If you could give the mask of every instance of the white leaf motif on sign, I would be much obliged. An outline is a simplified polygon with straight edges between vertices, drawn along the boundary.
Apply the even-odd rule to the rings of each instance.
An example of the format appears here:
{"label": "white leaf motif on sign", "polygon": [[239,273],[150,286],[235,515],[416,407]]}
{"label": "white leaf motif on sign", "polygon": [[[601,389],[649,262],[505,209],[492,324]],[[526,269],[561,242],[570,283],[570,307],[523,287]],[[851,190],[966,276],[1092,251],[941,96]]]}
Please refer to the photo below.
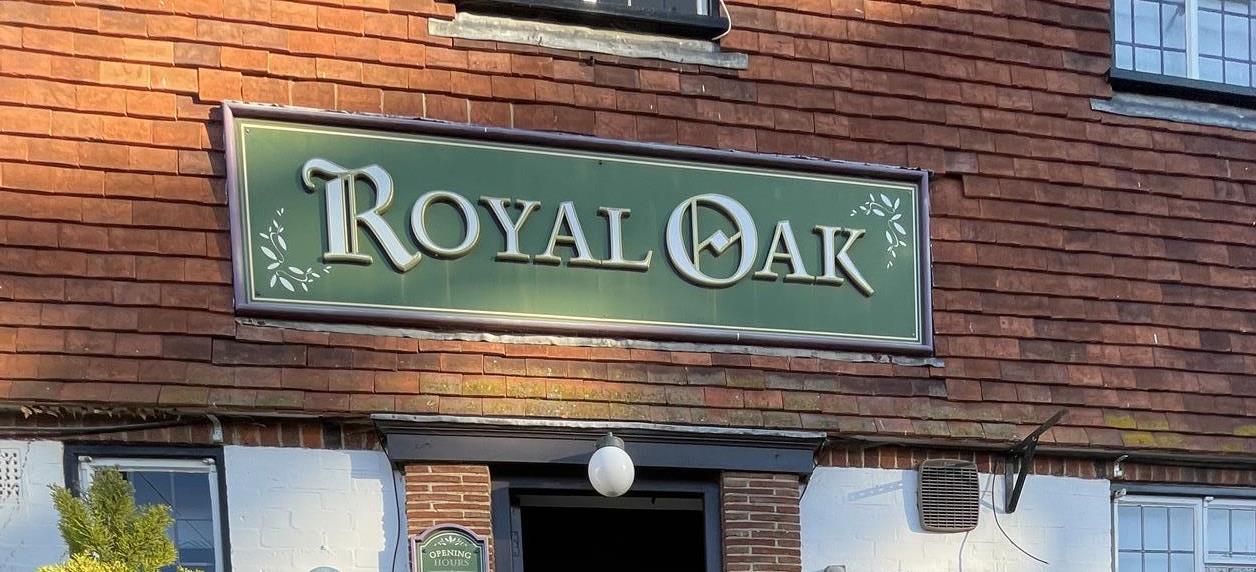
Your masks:
{"label": "white leaf motif on sign", "polygon": [[892,267],[897,256],[897,249],[906,246],[909,233],[906,227],[898,221],[903,219],[904,213],[898,212],[902,203],[900,196],[891,199],[886,193],[879,193],[879,197],[870,193],[866,202],[860,205],[851,212],[852,216],[860,214],[867,216],[874,216],[885,219],[884,235],[887,247],[886,252],[891,256],[887,260],[886,268]]}
{"label": "white leaf motif on sign", "polygon": [[287,263],[288,244],[282,234],[285,228],[279,223],[285,211],[281,208],[275,211],[275,217],[271,220],[266,232],[261,232],[257,235],[267,241],[269,245],[259,244],[258,248],[263,255],[273,261],[266,266],[266,270],[271,272],[268,284],[270,288],[275,288],[277,284],[291,292],[295,292],[298,285],[303,292],[308,292],[311,284],[318,279],[328,275],[331,270],[331,266],[323,266],[321,274],[312,271],[312,266],[305,269]]}

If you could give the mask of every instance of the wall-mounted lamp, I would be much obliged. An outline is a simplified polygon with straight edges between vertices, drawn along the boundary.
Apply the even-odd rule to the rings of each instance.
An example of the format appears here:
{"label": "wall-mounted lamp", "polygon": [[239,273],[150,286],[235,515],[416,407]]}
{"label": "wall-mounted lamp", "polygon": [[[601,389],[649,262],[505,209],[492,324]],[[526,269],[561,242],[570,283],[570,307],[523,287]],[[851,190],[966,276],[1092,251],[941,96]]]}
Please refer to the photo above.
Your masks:
{"label": "wall-mounted lamp", "polygon": [[597,442],[596,449],[589,461],[588,468],[588,477],[591,484],[598,493],[607,497],[617,497],[626,493],[631,487],[635,478],[635,468],[632,459],[624,449],[624,444],[623,440],[609,432]]}
{"label": "wall-mounted lamp", "polygon": [[1112,478],[1122,478],[1126,475],[1124,469],[1122,466],[1122,462],[1128,459],[1129,455],[1121,455],[1113,462],[1112,469]]}

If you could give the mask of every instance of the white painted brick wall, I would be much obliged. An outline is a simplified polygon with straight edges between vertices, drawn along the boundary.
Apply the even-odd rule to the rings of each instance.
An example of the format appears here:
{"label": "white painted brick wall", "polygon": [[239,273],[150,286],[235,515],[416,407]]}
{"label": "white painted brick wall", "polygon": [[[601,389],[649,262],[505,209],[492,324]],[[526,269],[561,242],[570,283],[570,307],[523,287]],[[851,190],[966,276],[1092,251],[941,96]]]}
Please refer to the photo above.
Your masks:
{"label": "white painted brick wall", "polygon": [[40,566],[60,562],[67,553],[57,528],[58,518],[50,496],[50,485],[64,485],[62,445],[54,441],[28,441],[0,440],[0,449],[16,450],[19,457],[20,491],[17,497],[0,500],[0,572],[30,572]]}
{"label": "white painted brick wall", "polygon": [[[408,551],[404,541],[404,522],[399,523],[396,493],[405,489],[395,479],[385,454],[378,452],[228,446],[224,448],[230,522],[232,568],[237,572],[307,572],[323,566],[343,572],[403,572],[409,570]],[[397,545],[400,530],[403,545]]]}
{"label": "white painted brick wall", "polygon": [[1035,562],[1013,547],[997,529],[991,512],[990,475],[980,475],[983,494],[979,528],[967,534],[941,534],[921,531],[917,506],[917,471],[875,469],[817,468],[801,501],[803,572],[821,572],[829,565],[845,565],[847,572],[1110,572],[1111,519],[1109,481],[1030,475],[1015,514],[1003,514],[1003,475],[993,478],[999,521],[1009,536],[1029,552],[1049,562],[1049,566]]}

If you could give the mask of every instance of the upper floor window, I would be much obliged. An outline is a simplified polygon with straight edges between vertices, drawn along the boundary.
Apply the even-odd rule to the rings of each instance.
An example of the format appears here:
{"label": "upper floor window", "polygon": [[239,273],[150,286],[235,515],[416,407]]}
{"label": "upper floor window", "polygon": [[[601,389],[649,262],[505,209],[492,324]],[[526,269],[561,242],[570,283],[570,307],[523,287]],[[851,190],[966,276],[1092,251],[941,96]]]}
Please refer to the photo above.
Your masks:
{"label": "upper floor window", "polygon": [[516,15],[527,18],[538,18],[641,32],[652,32],[709,39],[725,32],[729,22],[721,13],[719,0],[454,0],[461,8],[473,11],[478,10]]}
{"label": "upper floor window", "polygon": [[1256,567],[1256,501],[1244,499],[1226,499],[1210,497],[1171,497],[1130,495],[1122,498],[1116,504],[1116,540],[1117,572],[1230,572],[1249,571]]}
{"label": "upper floor window", "polygon": [[1114,0],[1113,36],[1114,40],[1114,78],[1133,79],[1164,83],[1177,87],[1209,90],[1246,95],[1256,95],[1256,0]]}

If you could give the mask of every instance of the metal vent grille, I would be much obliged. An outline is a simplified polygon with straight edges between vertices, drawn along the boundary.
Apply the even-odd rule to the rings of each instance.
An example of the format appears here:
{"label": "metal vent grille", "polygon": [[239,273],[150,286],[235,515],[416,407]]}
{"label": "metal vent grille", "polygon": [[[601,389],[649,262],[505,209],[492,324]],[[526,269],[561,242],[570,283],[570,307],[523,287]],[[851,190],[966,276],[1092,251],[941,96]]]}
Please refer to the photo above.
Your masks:
{"label": "metal vent grille", "polygon": [[20,455],[18,449],[0,449],[0,504],[17,501],[20,493],[21,470]]}
{"label": "metal vent grille", "polygon": [[937,532],[963,532],[973,530],[978,523],[980,493],[977,468],[974,462],[948,459],[925,460],[920,466],[920,481],[918,499],[923,530]]}

